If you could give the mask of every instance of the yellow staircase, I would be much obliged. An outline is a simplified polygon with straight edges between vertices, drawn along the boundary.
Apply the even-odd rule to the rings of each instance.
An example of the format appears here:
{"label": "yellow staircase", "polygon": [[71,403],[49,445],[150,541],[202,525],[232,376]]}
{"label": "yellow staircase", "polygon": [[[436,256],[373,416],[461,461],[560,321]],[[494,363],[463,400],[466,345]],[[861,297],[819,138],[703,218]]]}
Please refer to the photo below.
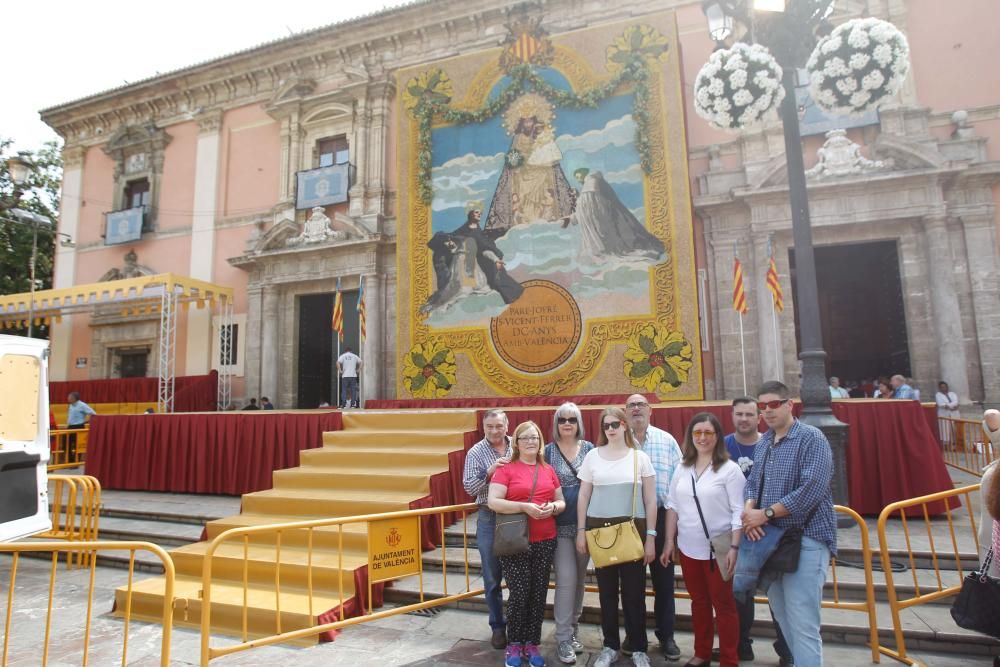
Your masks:
{"label": "yellow staircase", "polygon": [[[448,453],[463,450],[466,432],[477,430],[475,410],[428,411],[422,410],[344,412],[342,431],[324,433],[322,448],[302,450],[299,467],[273,472],[273,489],[243,495],[241,514],[207,523],[206,529],[209,540],[232,528],[404,510],[430,494],[430,476],[449,471]],[[313,605],[310,613],[307,585],[309,556],[307,531],[285,531],[281,537],[280,559],[278,563],[274,534],[253,537],[247,546],[247,630],[249,638],[276,634],[275,568],[281,580],[281,632],[318,625],[320,616],[341,606],[340,587],[342,581],[345,605],[354,594],[354,571],[367,564],[367,527],[351,523],[343,527],[343,555],[337,553],[338,527],[314,530],[312,562]],[[244,559],[243,539],[229,541],[216,550],[213,561],[212,632],[240,636],[242,632]],[[177,574],[175,584],[175,624],[198,628],[201,620],[201,576],[208,541],[177,548],[171,552]],[[155,623],[161,618],[164,577],[156,577],[135,585],[131,605],[133,617]],[[120,614],[126,607],[125,587],[116,590],[116,609]]]}

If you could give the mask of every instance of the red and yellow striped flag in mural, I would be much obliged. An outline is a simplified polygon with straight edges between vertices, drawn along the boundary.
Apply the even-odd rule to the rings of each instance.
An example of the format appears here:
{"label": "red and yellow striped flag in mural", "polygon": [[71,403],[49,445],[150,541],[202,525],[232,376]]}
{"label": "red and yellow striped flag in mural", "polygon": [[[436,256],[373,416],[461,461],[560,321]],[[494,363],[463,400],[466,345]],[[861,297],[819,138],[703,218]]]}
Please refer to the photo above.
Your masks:
{"label": "red and yellow striped flag in mural", "polygon": [[540,45],[538,40],[530,34],[525,32],[520,35],[512,47],[513,54],[522,62],[529,63],[534,55],[538,50]]}
{"label": "red and yellow striped flag in mural", "polygon": [[748,308],[744,286],[742,265],[738,257],[734,257],[733,294],[733,309],[741,315],[748,313]]}
{"label": "red and yellow striped flag in mural", "polygon": [[337,332],[340,339],[343,340],[344,334],[343,305],[343,301],[341,291],[340,278],[338,278],[332,318],[332,329]]}
{"label": "red and yellow striped flag in mural", "polygon": [[359,283],[359,287],[357,307],[357,312],[359,324],[359,329],[360,337],[363,342],[366,338],[366,308],[364,294],[364,276],[361,276]]}
{"label": "red and yellow striped flag in mural", "polygon": [[783,302],[783,291],[780,284],[774,256],[772,254],[769,261],[769,265],[766,275],[766,284],[772,295],[774,308],[778,312],[783,312],[784,307]]}

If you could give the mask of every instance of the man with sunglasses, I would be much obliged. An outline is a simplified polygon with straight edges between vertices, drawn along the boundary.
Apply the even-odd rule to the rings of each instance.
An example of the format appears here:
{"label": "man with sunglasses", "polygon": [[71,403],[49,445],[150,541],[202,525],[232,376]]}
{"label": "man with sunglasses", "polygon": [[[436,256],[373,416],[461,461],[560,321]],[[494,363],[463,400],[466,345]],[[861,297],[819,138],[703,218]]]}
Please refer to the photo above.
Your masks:
{"label": "man with sunglasses", "polygon": [[823,663],[821,630],[821,609],[822,593],[831,556],[835,556],[837,547],[836,523],[831,491],[832,457],[829,443],[821,430],[794,419],[788,387],[776,380],[763,383],[758,392],[758,406],[769,429],[758,443],[754,464],[745,488],[745,507],[742,517],[745,538],[754,542],[764,537],[766,525],[785,529],[800,528],[802,533],[797,571],[786,573],[767,572],[773,581],[766,590],[769,601],[798,667],[820,667]]}
{"label": "man with sunglasses", "polygon": [[[754,465],[755,457],[762,435],[758,429],[760,414],[756,400],[748,396],[742,396],[732,400],[732,416],[735,432],[725,436],[725,442],[731,459],[739,465],[745,476],[749,477]],[[755,658],[752,646],[753,641],[750,635],[755,616],[755,604],[752,598],[743,599],[737,598],[737,608],[739,616],[740,638],[738,649],[738,656],[741,661],[753,661]],[[774,648],[779,657],[779,667],[794,666],[794,660],[772,611],[772,617],[777,635]]]}
{"label": "man with sunglasses", "polygon": [[481,565],[490,625],[492,630],[491,645],[498,650],[506,648],[507,642],[501,587],[502,573],[499,561],[493,553],[493,546],[496,515],[487,505],[490,481],[496,470],[510,462],[513,453],[511,439],[507,434],[509,425],[508,418],[503,410],[494,409],[486,412],[483,421],[484,439],[475,444],[467,453],[463,473],[463,485],[467,493],[475,498],[479,508],[477,518],[477,543],[481,558]]}
{"label": "man with sunglasses", "polygon": [[[672,478],[681,461],[682,455],[676,439],[667,432],[650,424],[651,406],[643,394],[633,394],[627,400],[625,411],[634,437],[638,445],[650,458],[656,473],[657,515],[654,532],[656,554],[662,553],[666,532],[666,510]],[[654,616],[656,624],[655,636],[659,639],[666,660],[678,661],[682,655],[674,639],[674,620],[675,614],[674,591],[674,563],[664,567],[657,557],[649,565],[654,593]],[[630,650],[627,640],[622,646],[622,652],[629,656]]]}

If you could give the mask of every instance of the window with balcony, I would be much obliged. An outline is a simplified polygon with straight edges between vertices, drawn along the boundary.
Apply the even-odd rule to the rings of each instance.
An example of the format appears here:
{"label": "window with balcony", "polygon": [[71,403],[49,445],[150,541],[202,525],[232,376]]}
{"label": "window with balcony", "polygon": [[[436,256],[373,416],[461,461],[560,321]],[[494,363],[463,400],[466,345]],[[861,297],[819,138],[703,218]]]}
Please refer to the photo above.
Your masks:
{"label": "window with balcony", "polygon": [[349,162],[349,149],[346,136],[343,135],[335,137],[320,140],[317,145],[318,162],[317,166],[322,167],[346,164]]}

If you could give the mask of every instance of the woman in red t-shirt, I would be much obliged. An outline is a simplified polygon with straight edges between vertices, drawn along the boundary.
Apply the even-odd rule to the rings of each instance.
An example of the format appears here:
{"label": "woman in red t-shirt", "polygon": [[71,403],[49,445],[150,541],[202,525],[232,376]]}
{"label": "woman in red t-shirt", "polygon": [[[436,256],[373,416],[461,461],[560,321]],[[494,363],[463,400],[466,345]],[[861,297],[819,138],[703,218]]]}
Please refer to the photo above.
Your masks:
{"label": "woman in red t-shirt", "polygon": [[505,663],[506,667],[520,667],[525,663],[531,667],[544,667],[545,662],[538,648],[552,563],[557,541],[557,533],[554,516],[565,510],[565,503],[558,479],[553,468],[545,462],[541,453],[543,441],[540,429],[534,422],[528,421],[517,426],[513,435],[513,452],[510,462],[497,468],[489,485],[488,507],[499,514],[512,514],[523,512],[528,515],[530,550],[520,554],[499,557],[502,574],[510,592],[507,606],[508,626],[508,642]]}

